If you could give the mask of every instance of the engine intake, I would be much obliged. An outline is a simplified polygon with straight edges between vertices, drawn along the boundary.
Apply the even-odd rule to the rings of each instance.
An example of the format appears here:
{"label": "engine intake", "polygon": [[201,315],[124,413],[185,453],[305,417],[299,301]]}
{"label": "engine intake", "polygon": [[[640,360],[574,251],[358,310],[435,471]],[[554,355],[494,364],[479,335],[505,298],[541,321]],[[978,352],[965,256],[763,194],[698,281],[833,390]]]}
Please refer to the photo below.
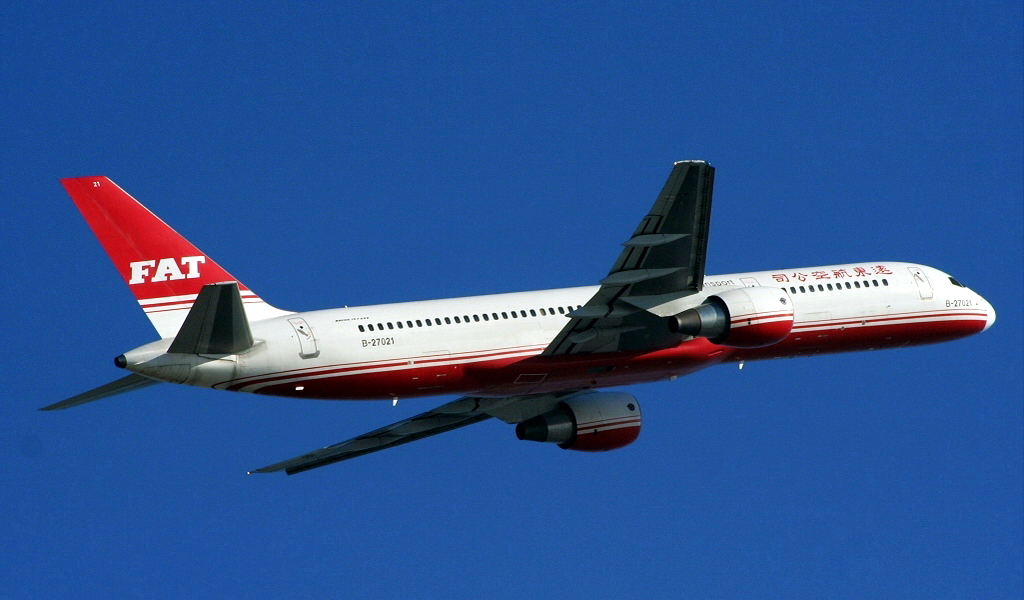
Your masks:
{"label": "engine intake", "polygon": [[708,338],[713,343],[727,346],[749,348],[767,346],[785,339],[792,330],[794,317],[792,303],[786,291],[780,288],[760,287],[747,287],[729,290],[709,298],[701,305],[668,318],[668,327],[671,332],[683,335]]}
{"label": "engine intake", "polygon": [[520,422],[516,427],[517,439],[559,444],[560,448],[584,451],[604,451],[624,447],[637,439],[641,426],[641,413],[638,401],[631,395],[619,392],[592,392],[571,397],[563,401],[552,411]]}

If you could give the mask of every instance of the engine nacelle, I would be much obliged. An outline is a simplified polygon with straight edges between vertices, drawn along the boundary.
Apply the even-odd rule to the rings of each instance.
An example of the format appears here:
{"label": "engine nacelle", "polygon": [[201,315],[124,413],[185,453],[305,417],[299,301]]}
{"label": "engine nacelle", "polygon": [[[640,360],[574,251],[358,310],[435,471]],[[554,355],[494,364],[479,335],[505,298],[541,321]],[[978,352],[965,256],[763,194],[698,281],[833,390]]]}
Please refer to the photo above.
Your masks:
{"label": "engine nacelle", "polygon": [[557,443],[561,448],[585,451],[605,451],[623,447],[638,439],[641,427],[641,412],[637,400],[631,395],[619,392],[592,392],[571,397],[559,403],[558,407],[549,412],[521,422],[516,426],[516,436],[521,440]]}
{"label": "engine nacelle", "polygon": [[729,290],[710,297],[700,306],[684,311],[668,319],[668,326],[671,332],[696,337],[705,337],[714,343],[732,347],[753,348],[771,345],[785,339],[792,330],[794,318],[792,302],[784,289],[768,287],[746,287]]}

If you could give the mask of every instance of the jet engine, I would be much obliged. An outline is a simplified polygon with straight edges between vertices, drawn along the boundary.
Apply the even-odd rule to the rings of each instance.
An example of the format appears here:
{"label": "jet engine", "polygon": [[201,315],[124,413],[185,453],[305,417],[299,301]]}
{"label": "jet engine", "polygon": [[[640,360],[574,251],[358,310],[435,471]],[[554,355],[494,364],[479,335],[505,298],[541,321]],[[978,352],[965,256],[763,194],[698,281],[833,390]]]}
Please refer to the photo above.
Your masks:
{"label": "jet engine", "polygon": [[732,347],[753,348],[771,345],[785,339],[792,330],[794,318],[792,302],[785,289],[766,287],[746,287],[732,289],[710,297],[701,305],[668,318],[668,327],[673,333],[707,338],[714,343]]}
{"label": "jet engine", "polygon": [[605,451],[623,447],[638,439],[641,427],[641,412],[637,400],[631,395],[619,392],[592,392],[574,396],[564,400],[552,411],[520,422],[516,427],[516,436],[521,440],[557,443],[561,448],[585,451]]}

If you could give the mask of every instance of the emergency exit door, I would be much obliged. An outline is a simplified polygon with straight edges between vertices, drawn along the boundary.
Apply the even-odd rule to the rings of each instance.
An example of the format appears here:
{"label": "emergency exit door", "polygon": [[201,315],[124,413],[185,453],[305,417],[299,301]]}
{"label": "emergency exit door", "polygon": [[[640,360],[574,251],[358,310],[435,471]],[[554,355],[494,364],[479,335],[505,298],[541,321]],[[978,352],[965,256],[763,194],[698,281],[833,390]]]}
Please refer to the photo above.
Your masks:
{"label": "emergency exit door", "polygon": [[933,289],[927,276],[920,267],[909,267],[909,270],[918,288],[921,299],[925,300],[932,299],[934,295]]}
{"label": "emergency exit door", "polygon": [[302,358],[312,358],[318,356],[319,352],[315,336],[308,324],[303,318],[290,318],[288,321],[294,329],[300,348],[299,353]]}

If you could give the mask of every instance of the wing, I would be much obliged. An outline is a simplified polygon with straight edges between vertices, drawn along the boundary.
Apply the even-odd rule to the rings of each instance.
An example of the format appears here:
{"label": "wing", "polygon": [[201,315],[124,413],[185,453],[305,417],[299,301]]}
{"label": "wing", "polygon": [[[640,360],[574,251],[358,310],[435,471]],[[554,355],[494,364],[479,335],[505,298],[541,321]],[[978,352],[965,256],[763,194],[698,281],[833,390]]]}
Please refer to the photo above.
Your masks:
{"label": "wing", "polygon": [[425,438],[495,417],[508,423],[516,423],[553,409],[564,396],[573,392],[569,391],[563,393],[495,398],[463,397],[418,415],[336,444],[322,448],[294,458],[250,471],[249,474],[283,471],[290,475]]}
{"label": "wing", "polygon": [[451,414],[438,411],[446,406],[436,409],[370,432],[340,443],[317,450],[300,456],[251,471],[249,473],[266,473],[284,470],[289,475],[411,442],[485,420],[491,417],[485,413],[457,413]]}
{"label": "wing", "polygon": [[679,340],[663,323],[664,318],[690,307],[685,298],[701,291],[703,281],[713,186],[714,168],[704,161],[678,161],[650,212],[636,229],[596,294],[581,308],[571,313],[569,322],[544,351],[543,355],[654,350],[675,345]]}

